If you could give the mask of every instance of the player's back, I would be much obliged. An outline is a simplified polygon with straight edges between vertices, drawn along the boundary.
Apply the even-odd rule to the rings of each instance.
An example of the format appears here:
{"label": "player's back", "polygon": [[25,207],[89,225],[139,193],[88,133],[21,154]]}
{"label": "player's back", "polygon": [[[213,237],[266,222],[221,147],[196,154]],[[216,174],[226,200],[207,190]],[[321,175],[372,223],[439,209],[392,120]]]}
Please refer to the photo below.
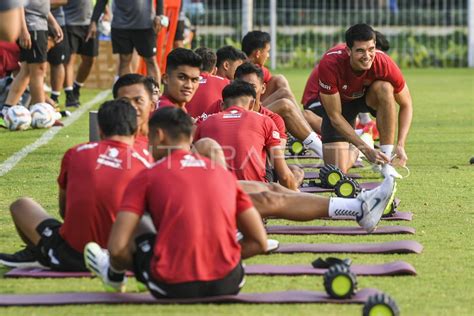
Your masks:
{"label": "player's back", "polygon": [[89,143],[80,145],[68,150],[64,156],[58,181],[61,187],[66,189],[66,203],[64,223],[61,228],[61,234],[71,247],[80,252],[88,241],[95,241],[102,247],[107,248],[108,236],[124,191],[130,180],[140,171],[148,166],[147,159],[139,155],[131,146],[117,141],[106,140],[95,143]]}
{"label": "player's back", "polygon": [[[207,73],[202,73],[198,89],[197,90],[191,101],[186,104],[186,108],[189,115],[195,118],[203,115],[204,114],[211,114],[210,110],[213,104],[222,99],[222,91],[230,82],[228,79],[217,76],[211,75]],[[212,110],[213,114],[216,111]]]}

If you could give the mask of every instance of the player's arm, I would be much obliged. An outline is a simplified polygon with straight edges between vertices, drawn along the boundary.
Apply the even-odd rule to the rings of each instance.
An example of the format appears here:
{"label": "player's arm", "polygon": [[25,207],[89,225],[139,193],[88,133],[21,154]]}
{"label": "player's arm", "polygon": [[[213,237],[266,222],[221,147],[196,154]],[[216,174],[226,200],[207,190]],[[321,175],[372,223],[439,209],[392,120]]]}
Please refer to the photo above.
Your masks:
{"label": "player's arm", "polygon": [[265,229],[263,226],[261,216],[255,208],[256,207],[252,207],[240,213],[237,216],[237,225],[239,230],[242,234],[244,238],[240,241],[241,247],[241,257],[244,259],[248,258],[266,251],[267,243],[267,237]]}
{"label": "player's arm", "polygon": [[119,211],[116,220],[113,224],[109,238],[108,247],[110,255],[110,263],[113,268],[117,270],[123,270],[130,269],[133,265],[133,255],[131,247],[133,235],[140,221],[140,216],[133,212],[123,211]]}
{"label": "player's arm", "polygon": [[297,182],[293,174],[289,168],[285,160],[284,155],[284,150],[279,146],[276,146],[269,148],[268,153],[278,176],[279,183],[284,186],[292,190],[297,190]]}
{"label": "player's arm", "polygon": [[405,146],[407,138],[410,128],[412,120],[413,112],[412,99],[407,84],[398,94],[395,94],[395,101],[400,105],[398,124],[398,131],[397,144],[395,150],[396,155],[402,165],[405,165],[408,158],[405,152]]}
{"label": "player's arm", "polygon": [[95,38],[97,35],[97,24],[101,15],[105,12],[105,9],[108,2],[108,0],[97,0],[97,1],[94,7],[91,19],[91,22],[89,26],[88,32],[86,36],[85,41],[87,41],[92,38]]}
{"label": "player's arm", "polygon": [[66,190],[62,188],[59,188],[58,200],[59,204],[59,214],[63,220],[65,218],[66,204]]}
{"label": "player's arm", "polygon": [[54,41],[56,44],[61,42],[63,39],[64,33],[63,35],[62,29],[56,20],[51,12],[49,12],[47,17],[49,28],[53,34],[54,40]]}
{"label": "player's arm", "polygon": [[346,119],[342,116],[342,106],[340,96],[338,92],[334,94],[326,94],[320,93],[321,102],[330,120],[332,125],[346,140],[354,145],[366,156],[368,160],[374,163],[383,161],[384,162],[389,162],[387,157],[383,154],[371,148],[363,141],[358,137],[353,128]]}

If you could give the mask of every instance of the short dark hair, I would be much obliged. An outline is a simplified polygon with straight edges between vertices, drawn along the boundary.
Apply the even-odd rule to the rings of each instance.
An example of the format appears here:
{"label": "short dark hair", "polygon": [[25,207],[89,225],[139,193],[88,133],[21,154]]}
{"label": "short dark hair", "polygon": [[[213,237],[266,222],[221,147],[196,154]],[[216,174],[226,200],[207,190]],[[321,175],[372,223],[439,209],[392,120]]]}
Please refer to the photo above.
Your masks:
{"label": "short dark hair", "polygon": [[231,61],[235,61],[240,60],[244,61],[247,59],[247,55],[243,52],[239,50],[232,46],[225,46],[217,50],[216,54],[217,58],[217,61],[216,66],[219,67],[226,61],[230,60]]}
{"label": "short dark hair", "polygon": [[376,40],[376,37],[375,32],[371,26],[367,24],[363,23],[359,23],[361,24],[356,24],[352,26],[346,31],[345,35],[346,45],[350,48],[352,48],[355,41],[365,41]]}
{"label": "short dark hair", "polygon": [[246,34],[243,38],[241,44],[242,47],[242,51],[246,53],[248,57],[249,56],[256,50],[265,48],[266,45],[271,42],[271,38],[269,33],[260,31],[251,31]]}
{"label": "short dark hair", "polygon": [[225,87],[222,92],[222,97],[225,102],[228,99],[237,98],[245,96],[251,97],[255,99],[256,97],[256,93],[255,89],[252,84],[246,82],[239,79],[235,80],[230,84]]}
{"label": "short dark hair", "polygon": [[143,84],[143,85],[145,89],[149,94],[150,98],[152,97],[154,88],[154,84],[149,78],[139,74],[127,74],[118,78],[118,80],[114,83],[113,88],[113,97],[116,98],[118,97],[118,92],[122,87],[129,86],[137,84]]}
{"label": "short dark hair", "polygon": [[135,108],[127,100],[121,99],[115,99],[117,100],[105,101],[100,107],[98,113],[98,121],[99,127],[104,136],[109,137],[118,135],[119,136],[130,136],[135,134],[137,130],[137,113]]}
{"label": "short dark hair", "polygon": [[390,48],[390,44],[388,40],[385,36],[385,35],[380,32],[376,31],[375,30],[376,38],[376,48],[382,51],[387,52]]}
{"label": "short dark hair", "polygon": [[174,70],[183,65],[188,66],[195,67],[200,69],[202,62],[202,58],[191,50],[183,48],[176,48],[169,53],[167,57],[166,72],[169,73]]}
{"label": "short dark hair", "polygon": [[235,72],[235,78],[240,80],[242,76],[249,74],[256,74],[259,79],[263,84],[264,80],[264,77],[263,70],[259,67],[254,64],[249,62],[245,62],[238,67]]}
{"label": "short dark hair", "polygon": [[149,121],[149,125],[150,129],[154,129],[159,128],[163,129],[168,135],[171,139],[177,140],[184,136],[185,137],[190,137],[192,133],[193,129],[193,121],[191,117],[181,109],[176,107],[163,107],[155,111]]}
{"label": "short dark hair", "polygon": [[212,72],[216,66],[217,58],[216,54],[212,49],[204,47],[199,47],[201,48],[197,48],[194,52],[202,58],[202,63],[200,68],[202,72]]}

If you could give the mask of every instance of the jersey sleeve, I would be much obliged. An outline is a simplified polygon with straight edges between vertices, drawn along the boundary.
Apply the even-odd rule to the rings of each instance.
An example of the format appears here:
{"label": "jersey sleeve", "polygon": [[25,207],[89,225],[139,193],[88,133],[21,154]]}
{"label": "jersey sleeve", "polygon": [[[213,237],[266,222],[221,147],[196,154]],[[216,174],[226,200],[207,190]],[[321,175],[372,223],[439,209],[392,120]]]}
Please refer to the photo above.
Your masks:
{"label": "jersey sleeve", "polygon": [[237,188],[236,203],[236,213],[239,214],[253,207],[253,204],[248,194],[244,192],[238,183],[236,183]]}
{"label": "jersey sleeve", "polygon": [[60,188],[65,190],[67,185],[67,181],[68,171],[69,166],[71,157],[72,156],[75,149],[73,148],[67,151],[64,155],[61,163],[60,172],[57,181]]}
{"label": "jersey sleeve", "polygon": [[273,121],[273,120],[268,117],[264,116],[263,115],[264,120],[263,125],[264,123],[265,135],[265,146],[267,149],[272,147],[279,146],[280,146],[281,142],[281,137],[277,127]]}
{"label": "jersey sleeve", "polygon": [[319,77],[318,82],[319,92],[325,94],[330,94],[328,95],[334,94],[338,92],[337,83],[337,68],[335,64],[330,61],[328,57],[324,58],[321,61],[318,66],[318,71]]}
{"label": "jersey sleeve", "polygon": [[270,71],[266,67],[262,66],[262,69],[264,77],[264,83],[268,83],[272,78],[272,75]]}
{"label": "jersey sleeve", "polygon": [[380,79],[387,81],[391,83],[394,89],[394,93],[397,94],[402,91],[405,86],[405,81],[400,69],[396,64],[389,56],[384,53],[378,53],[380,54],[384,54],[383,65],[382,63],[383,74],[383,78]]}
{"label": "jersey sleeve", "polygon": [[204,122],[204,120],[198,120],[196,123],[196,127],[194,135],[193,142],[195,142],[202,138],[201,133],[202,127],[201,127]]}
{"label": "jersey sleeve", "polygon": [[285,123],[282,117],[276,113],[274,113],[274,121],[277,128],[280,134],[280,138],[283,139],[287,139],[286,128]]}
{"label": "jersey sleeve", "polygon": [[148,169],[142,171],[133,178],[128,185],[124,193],[120,207],[118,211],[125,211],[134,213],[141,216],[145,213],[147,203],[148,177]]}

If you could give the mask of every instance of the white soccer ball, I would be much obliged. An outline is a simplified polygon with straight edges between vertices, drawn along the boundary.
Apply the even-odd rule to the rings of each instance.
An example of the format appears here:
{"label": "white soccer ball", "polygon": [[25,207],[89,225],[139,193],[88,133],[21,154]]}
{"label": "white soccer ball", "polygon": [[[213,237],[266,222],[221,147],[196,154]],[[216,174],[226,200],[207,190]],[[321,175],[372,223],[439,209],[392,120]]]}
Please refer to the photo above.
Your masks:
{"label": "white soccer ball", "polygon": [[30,109],[31,115],[31,126],[34,128],[51,128],[57,119],[57,115],[55,110],[50,104],[46,103],[38,103],[33,105]]}
{"label": "white soccer ball", "polygon": [[31,115],[29,111],[26,107],[19,105],[15,105],[8,109],[4,118],[4,121],[7,128],[12,131],[21,130],[25,130],[29,128],[31,124],[32,119]]}

